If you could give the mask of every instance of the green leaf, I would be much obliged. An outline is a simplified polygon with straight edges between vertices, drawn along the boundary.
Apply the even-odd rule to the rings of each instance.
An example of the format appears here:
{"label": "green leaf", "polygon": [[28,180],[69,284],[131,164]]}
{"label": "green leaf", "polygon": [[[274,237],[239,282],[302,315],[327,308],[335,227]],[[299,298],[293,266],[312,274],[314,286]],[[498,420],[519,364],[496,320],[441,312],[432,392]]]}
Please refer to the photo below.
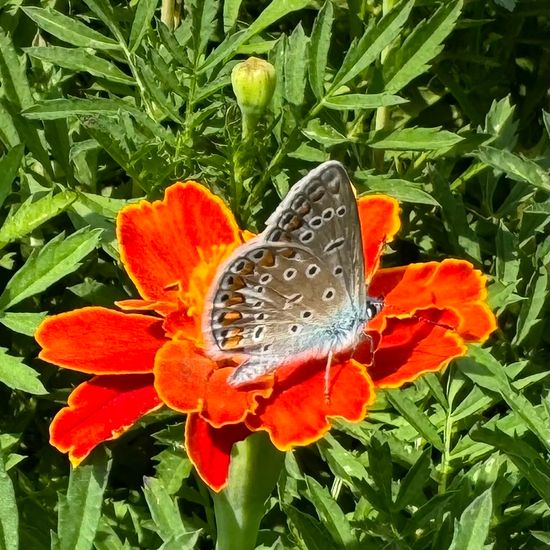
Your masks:
{"label": "green leaf", "polygon": [[334,17],[332,3],[330,0],[326,0],[323,6],[315,19],[311,36],[309,50],[308,76],[310,85],[317,99],[321,99],[324,95],[324,82],[331,37],[332,26]]}
{"label": "green leaf", "polygon": [[337,110],[362,110],[375,109],[379,107],[401,104],[409,101],[398,96],[382,93],[379,94],[350,94],[334,96],[324,100],[323,103],[327,108]]}
{"label": "green leaf", "polygon": [[18,532],[19,526],[19,521],[17,504],[12,480],[6,472],[3,455],[0,452],[0,550],[19,550],[19,536]]}
{"label": "green leaf", "polygon": [[122,44],[124,43],[124,38],[118,26],[115,14],[113,8],[110,3],[105,0],[84,0],[93,13],[108,27],[115,38]]}
{"label": "green leaf", "polygon": [[412,8],[414,4],[414,0],[407,2],[401,2],[395,7],[378,22],[369,26],[365,33],[361,38],[357,44],[351,46],[331,86],[331,91],[335,90],[347,83],[376,61],[385,48],[393,41],[403,28],[409,17]]}
{"label": "green leaf", "polygon": [[28,313],[14,312],[0,312],[0,323],[15,332],[29,336],[33,336],[39,324],[43,321],[47,314],[47,312]]}
{"label": "green leaf", "polygon": [[427,22],[421,21],[403,44],[403,45],[390,51],[384,62],[384,69],[385,91],[392,93],[398,92],[412,80],[427,70],[429,62],[442,51],[443,47],[442,43],[454,28],[462,7],[462,0],[444,3]]}
{"label": "green leaf", "polygon": [[549,430],[545,420],[525,396],[515,391],[511,385],[504,367],[486,350],[473,344],[469,349],[469,354],[472,358],[461,358],[456,361],[461,371],[479,385],[492,391],[498,391],[502,397],[514,412],[524,421],[526,426],[536,435],[546,448],[550,450]]}
{"label": "green leaf", "polygon": [[158,534],[163,541],[167,541],[173,537],[180,537],[184,539],[197,538],[201,531],[194,530],[189,533],[183,523],[179,508],[175,502],[158,479],[149,477],[144,479],[143,492]]}
{"label": "green leaf", "polygon": [[326,489],[321,486],[317,481],[308,476],[306,479],[308,488],[309,498],[313,505],[323,525],[330,533],[332,540],[340,547],[347,548],[352,548],[355,544],[355,538],[351,526],[344,513]]}
{"label": "green leaf", "polygon": [[329,146],[347,142],[348,141],[347,137],[343,135],[331,126],[321,123],[319,119],[313,119],[308,124],[307,128],[302,131],[307,137],[324,145]]}
{"label": "green leaf", "polygon": [[242,45],[251,38],[281,18],[293,12],[304,8],[309,5],[309,0],[273,0],[253,22],[246,30],[229,36],[208,56],[204,63],[199,69],[199,73],[205,72],[225,59],[229,59],[237,50]]}
{"label": "green leaf", "polygon": [[71,191],[64,191],[53,195],[49,194],[42,198],[32,202],[33,196],[29,197],[15,212],[9,214],[5,222],[0,229],[0,249],[10,242],[21,238],[29,233],[50,219],[56,216],[67,209],[70,204],[76,199],[76,194]]}
{"label": "green leaf", "polygon": [[385,132],[378,132],[371,138],[368,141],[369,146],[375,149],[406,150],[420,151],[445,148],[450,147],[462,141],[463,138],[451,132],[437,128],[404,128],[389,133]]}
{"label": "green leaf", "polygon": [[0,205],[1,207],[6,198],[10,193],[12,189],[11,186],[16,176],[24,156],[24,146],[20,143],[8,151],[0,160]]}
{"label": "green leaf", "polygon": [[331,537],[322,524],[314,519],[311,515],[305,513],[292,506],[285,506],[284,510],[289,520],[294,526],[303,542],[302,548],[309,550],[326,550],[327,546],[327,542]]}
{"label": "green leaf", "polygon": [[33,394],[40,395],[48,393],[40,381],[37,372],[23,363],[21,358],[15,357],[7,354],[5,348],[0,347],[0,382],[11,388]]}
{"label": "green leaf", "polygon": [[477,156],[481,161],[497,170],[505,173],[509,178],[513,180],[527,183],[535,187],[546,191],[550,191],[550,176],[546,171],[533,161],[516,155],[508,151],[497,149],[490,146],[484,145],[479,148]]}
{"label": "green leaf", "polygon": [[158,4],[158,0],[139,0],[132,25],[129,41],[129,49],[132,53],[138,48],[144,35],[150,27],[154,13]]}
{"label": "green leaf", "polygon": [[5,32],[0,24],[0,81],[2,84],[2,91],[9,101],[23,109],[30,107],[33,103],[32,94],[27,77],[26,70],[26,63],[16,52],[11,39]]}
{"label": "green leaf", "polygon": [[390,391],[385,392],[388,400],[403,417],[430,443],[439,450],[443,450],[443,444],[435,426],[431,422],[425,414],[421,412],[412,400],[402,392]]}
{"label": "green leaf", "polygon": [[84,24],[73,17],[69,17],[57,11],[47,8],[43,8],[27,6],[20,7],[27,16],[31,18],[40,28],[63,41],[67,42],[75,46],[87,47],[99,50],[113,50],[120,49],[119,44],[114,40],[103,35]]}
{"label": "green leaf", "polygon": [[438,201],[425,191],[421,189],[420,184],[413,182],[401,179],[386,178],[382,176],[374,175],[361,175],[356,173],[357,180],[363,182],[370,191],[378,193],[386,194],[393,197],[402,202],[409,202],[415,204],[424,204],[434,206],[439,206]]}
{"label": "green leaf", "polygon": [[77,269],[81,264],[81,260],[97,247],[102,230],[100,229],[89,230],[85,228],[65,238],[62,232],[48,243],[38,252],[34,251],[20,269],[15,273],[6,286],[4,291],[0,297],[0,309],[7,309],[27,298],[43,291],[62,278]]}
{"label": "green leaf", "polygon": [[113,82],[131,85],[135,84],[134,79],[124,73],[115,65],[104,59],[90,53],[84,49],[76,48],[67,48],[56,46],[49,46],[47,47],[29,47],[24,50],[28,55],[49,63],[78,72],[87,72],[95,76],[105,78]]}
{"label": "green leaf", "polygon": [[223,6],[223,20],[224,32],[227,33],[235,24],[237,20],[240,7],[242,3],[242,0],[225,0]]}
{"label": "green leaf", "polygon": [[59,494],[58,530],[59,550],[91,550],[100,520],[104,494],[112,462],[103,448],[97,448],[86,461],[77,468],[71,468],[67,495]]}
{"label": "green leaf", "polygon": [[478,550],[483,548],[488,536],[492,513],[492,489],[490,488],[474,499],[470,505],[463,512],[459,520],[455,522],[453,538],[449,550]]}
{"label": "green leaf", "polygon": [[430,459],[431,449],[428,448],[422,453],[413,466],[409,470],[400,484],[398,493],[393,507],[395,511],[404,510],[407,506],[415,504],[424,500],[423,489],[429,480],[430,474]]}
{"label": "green leaf", "polygon": [[305,85],[306,81],[307,55],[308,38],[306,37],[301,24],[298,24],[291,35],[288,40],[287,52],[284,69],[285,79],[285,96],[288,102],[296,106],[302,105],[304,99]]}

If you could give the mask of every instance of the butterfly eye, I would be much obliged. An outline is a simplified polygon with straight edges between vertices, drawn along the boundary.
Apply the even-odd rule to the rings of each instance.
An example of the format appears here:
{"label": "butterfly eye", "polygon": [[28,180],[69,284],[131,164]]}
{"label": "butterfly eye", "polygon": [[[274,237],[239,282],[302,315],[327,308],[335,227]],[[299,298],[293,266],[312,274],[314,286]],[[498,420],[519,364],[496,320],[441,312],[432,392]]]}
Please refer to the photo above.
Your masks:
{"label": "butterfly eye", "polygon": [[322,225],[323,221],[321,217],[317,216],[315,216],[309,221],[309,225],[314,228],[318,228]]}
{"label": "butterfly eye", "polygon": [[324,189],[320,184],[319,186],[311,190],[309,197],[312,202],[316,202],[320,200],[324,195],[325,193]]}
{"label": "butterfly eye", "polygon": [[292,334],[297,334],[299,331],[301,327],[298,325],[294,324],[289,327],[289,332]]}
{"label": "butterfly eye", "polygon": [[334,289],[332,288],[327,288],[324,292],[322,296],[323,301],[330,301],[334,297],[335,293]]}
{"label": "butterfly eye", "polygon": [[341,247],[344,243],[344,239],[342,236],[341,238],[335,239],[329,242],[324,248],[324,252],[330,252]]}
{"label": "butterfly eye", "polygon": [[306,276],[309,278],[311,278],[318,274],[320,271],[320,267],[315,264],[310,264],[306,270]]}
{"label": "butterfly eye", "polygon": [[252,253],[252,258],[254,258],[256,260],[260,260],[264,257],[265,251],[263,248]]}
{"label": "butterfly eye", "polygon": [[338,276],[342,274],[343,273],[343,269],[342,266],[336,266],[333,271],[333,274],[336,276]]}
{"label": "butterfly eye", "polygon": [[265,326],[262,325],[262,326],[257,327],[254,332],[253,339],[253,340],[258,341],[262,340],[264,335],[265,330]]}
{"label": "butterfly eye", "polygon": [[283,275],[285,279],[286,280],[288,281],[293,280],[297,273],[297,270],[293,268],[289,268],[287,269],[286,269]]}
{"label": "butterfly eye", "polygon": [[332,208],[327,208],[323,210],[322,215],[323,219],[327,220],[327,221],[332,219],[334,215],[334,209]]}
{"label": "butterfly eye", "polygon": [[271,275],[267,273],[265,274],[264,274],[259,278],[259,282],[262,284],[266,284],[270,282],[272,279],[272,275]]}
{"label": "butterfly eye", "polygon": [[336,213],[339,217],[343,217],[345,214],[347,210],[346,206],[344,204],[336,209]]}
{"label": "butterfly eye", "polygon": [[311,318],[312,314],[312,312],[310,311],[303,311],[301,315],[302,318],[305,319]]}
{"label": "butterfly eye", "polygon": [[300,241],[303,243],[307,243],[311,241],[313,239],[314,235],[312,231],[306,231],[302,233],[300,237]]}

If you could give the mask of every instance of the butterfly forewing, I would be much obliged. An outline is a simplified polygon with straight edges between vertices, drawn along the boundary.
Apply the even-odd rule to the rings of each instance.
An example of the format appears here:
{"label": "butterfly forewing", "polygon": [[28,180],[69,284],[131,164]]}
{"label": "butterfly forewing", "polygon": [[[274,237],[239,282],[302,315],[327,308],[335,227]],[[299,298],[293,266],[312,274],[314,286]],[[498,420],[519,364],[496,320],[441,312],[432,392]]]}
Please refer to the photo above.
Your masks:
{"label": "butterfly forewing", "polygon": [[247,362],[236,370],[230,381],[236,384],[252,380],[303,354],[322,356],[348,345],[365,313],[366,300],[359,220],[353,191],[344,169],[339,163],[330,162],[322,165],[297,183],[268,221],[264,232],[238,249],[221,268],[214,284],[205,330],[211,342],[214,353],[220,356],[243,354],[248,356]]}

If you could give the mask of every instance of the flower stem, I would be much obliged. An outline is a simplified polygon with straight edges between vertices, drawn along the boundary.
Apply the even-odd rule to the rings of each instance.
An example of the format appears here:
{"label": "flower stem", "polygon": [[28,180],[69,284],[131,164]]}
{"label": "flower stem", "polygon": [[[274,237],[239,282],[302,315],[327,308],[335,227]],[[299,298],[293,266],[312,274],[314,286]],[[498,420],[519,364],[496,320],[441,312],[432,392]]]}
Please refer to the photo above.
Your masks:
{"label": "flower stem", "polygon": [[248,437],[243,441],[237,444],[232,454],[228,485],[219,493],[213,493],[213,497],[217,528],[216,550],[254,550],[260,523],[265,513],[265,504],[277,482],[284,460],[285,455],[274,447],[265,433],[260,432]]}

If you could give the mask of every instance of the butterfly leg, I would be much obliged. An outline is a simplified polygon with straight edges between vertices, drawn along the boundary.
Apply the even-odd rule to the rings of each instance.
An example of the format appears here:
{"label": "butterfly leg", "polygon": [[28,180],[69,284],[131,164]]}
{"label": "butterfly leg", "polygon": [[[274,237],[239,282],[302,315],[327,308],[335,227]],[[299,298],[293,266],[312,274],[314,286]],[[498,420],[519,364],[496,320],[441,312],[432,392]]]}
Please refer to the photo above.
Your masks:
{"label": "butterfly leg", "polygon": [[324,395],[325,401],[328,405],[330,402],[330,368],[332,363],[333,355],[332,351],[329,351],[327,358],[327,361],[325,369],[324,382]]}

